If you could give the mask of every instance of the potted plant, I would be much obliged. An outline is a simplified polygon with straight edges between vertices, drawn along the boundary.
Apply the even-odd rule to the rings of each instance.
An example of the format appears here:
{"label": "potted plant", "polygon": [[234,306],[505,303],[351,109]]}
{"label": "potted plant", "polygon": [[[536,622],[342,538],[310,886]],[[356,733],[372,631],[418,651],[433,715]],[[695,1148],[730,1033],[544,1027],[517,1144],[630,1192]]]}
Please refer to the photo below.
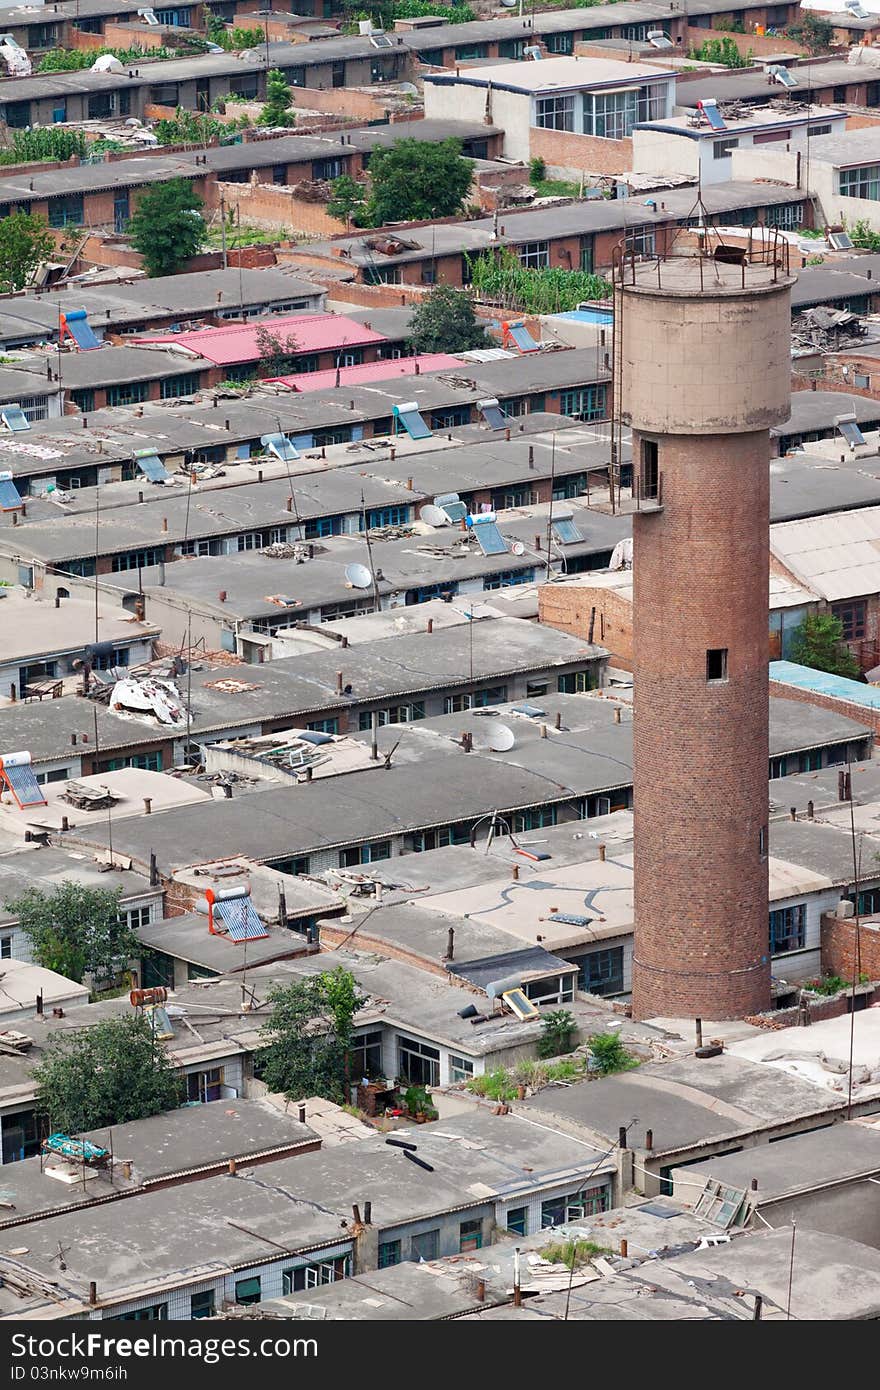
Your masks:
{"label": "potted plant", "polygon": [[431,1098],[425,1087],[421,1086],[409,1086],[404,1094],[404,1101],[407,1113],[418,1123],[423,1123],[438,1118],[438,1112],[432,1103]]}

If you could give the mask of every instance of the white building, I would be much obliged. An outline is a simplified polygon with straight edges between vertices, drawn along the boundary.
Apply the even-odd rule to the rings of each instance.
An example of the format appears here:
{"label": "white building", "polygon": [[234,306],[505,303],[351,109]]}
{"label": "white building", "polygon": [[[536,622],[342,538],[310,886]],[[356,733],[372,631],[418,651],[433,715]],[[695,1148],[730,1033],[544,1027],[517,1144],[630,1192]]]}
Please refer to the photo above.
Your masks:
{"label": "white building", "polygon": [[505,130],[503,153],[506,159],[525,161],[539,155],[549,165],[599,168],[608,172],[621,172],[628,167],[628,147],[624,156],[606,146],[606,153],[612,155],[607,171],[600,158],[601,149],[582,141],[559,139],[578,136],[604,142],[628,140],[637,122],[666,119],[673,113],[676,76],[667,69],[603,59],[564,57],[539,61],[524,61],[456,72],[428,73],[424,79],[426,118],[481,121],[484,117]]}
{"label": "white building", "polygon": [[811,138],[808,164],[798,160],[798,150],[777,145],[769,149],[747,154],[736,150],[733,159],[733,178],[769,178],[797,186],[800,182],[818,202],[822,218],[826,225],[865,221],[873,231],[880,231],[880,131],[875,127],[847,130],[834,123],[831,130],[818,139]]}
{"label": "white building", "polygon": [[[723,107],[713,109],[713,120],[697,111],[667,119],[636,124],[633,133],[633,171],[639,173],[686,175],[703,186],[737,179],[750,182],[764,174],[759,162],[764,153],[789,155],[793,177],[782,180],[797,185],[798,160],[803,160],[809,137],[811,161],[820,137],[839,136],[845,131],[847,115],[825,106],[798,107],[785,111],[770,107],[754,107],[742,118],[725,117]],[[802,216],[802,209],[793,205],[774,209],[781,217]],[[877,133],[871,133],[876,147],[879,143]]]}

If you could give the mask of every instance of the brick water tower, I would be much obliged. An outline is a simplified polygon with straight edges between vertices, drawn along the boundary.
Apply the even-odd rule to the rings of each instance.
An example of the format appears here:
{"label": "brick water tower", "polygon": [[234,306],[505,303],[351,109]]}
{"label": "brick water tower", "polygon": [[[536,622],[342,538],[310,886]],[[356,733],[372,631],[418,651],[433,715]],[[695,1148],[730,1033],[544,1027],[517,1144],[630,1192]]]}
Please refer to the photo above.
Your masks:
{"label": "brick water tower", "polygon": [[634,721],[635,929],[632,996],[634,1017],[672,1016],[724,1020],[759,1012],[770,1005],[767,836],[768,764],[769,429],[788,419],[790,394],[790,285],[784,245],[766,245],[736,262],[734,249],[708,245],[700,252],[646,262],[622,261],[616,279],[616,353],[622,421],[632,426],[634,485],[640,504],[634,516]]}

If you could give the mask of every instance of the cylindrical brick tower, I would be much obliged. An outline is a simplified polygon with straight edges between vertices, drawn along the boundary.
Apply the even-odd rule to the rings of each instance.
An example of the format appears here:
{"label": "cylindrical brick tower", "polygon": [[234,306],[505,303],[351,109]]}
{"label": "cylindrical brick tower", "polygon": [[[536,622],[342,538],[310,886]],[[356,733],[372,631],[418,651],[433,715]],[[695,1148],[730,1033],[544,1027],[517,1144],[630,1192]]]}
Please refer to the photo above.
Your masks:
{"label": "cylindrical brick tower", "polygon": [[622,419],[633,429],[633,465],[642,500],[634,519],[634,711],[635,919],[633,1016],[674,1016],[724,1020],[759,1012],[770,1004],[767,843],[768,748],[769,428],[788,419],[790,394],[790,276],[768,264],[732,265],[694,256],[623,267],[616,297]]}

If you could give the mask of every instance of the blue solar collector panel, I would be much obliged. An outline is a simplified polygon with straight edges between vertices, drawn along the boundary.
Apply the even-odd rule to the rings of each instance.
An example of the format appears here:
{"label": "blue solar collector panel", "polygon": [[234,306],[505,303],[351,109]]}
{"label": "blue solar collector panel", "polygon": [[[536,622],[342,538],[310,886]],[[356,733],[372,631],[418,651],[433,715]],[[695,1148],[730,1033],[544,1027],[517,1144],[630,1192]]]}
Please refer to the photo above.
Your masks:
{"label": "blue solar collector panel", "polygon": [[20,765],[4,766],[3,770],[6,778],[20,807],[25,808],[30,806],[45,805],[46,801],[41,787],[37,781],[30,765]]}
{"label": "blue solar collector panel", "polygon": [[237,941],[260,939],[267,937],[268,933],[256,913],[250,896],[216,901],[215,907],[227,929],[230,939]]}

